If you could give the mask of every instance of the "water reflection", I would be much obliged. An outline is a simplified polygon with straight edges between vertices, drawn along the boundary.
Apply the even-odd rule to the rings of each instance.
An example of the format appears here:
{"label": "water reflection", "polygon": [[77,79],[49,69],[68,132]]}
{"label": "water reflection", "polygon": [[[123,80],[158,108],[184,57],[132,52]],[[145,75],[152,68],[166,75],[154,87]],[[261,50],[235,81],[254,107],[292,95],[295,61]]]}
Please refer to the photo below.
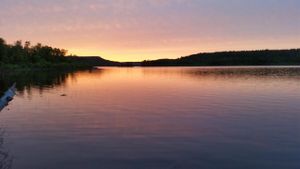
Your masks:
{"label": "water reflection", "polygon": [[9,88],[12,84],[16,82],[18,91],[21,96],[26,91],[30,93],[32,88],[39,89],[41,93],[46,89],[49,89],[57,87],[66,86],[67,79],[69,79],[75,83],[78,76],[85,76],[91,78],[100,78],[100,74],[101,75],[109,76],[113,74],[119,73],[120,76],[130,73],[135,73],[132,75],[155,76],[163,75],[162,76],[170,75],[195,78],[195,77],[202,78],[212,77],[217,78],[229,79],[240,78],[244,79],[253,78],[257,79],[260,78],[264,79],[269,78],[273,80],[277,77],[281,79],[300,79],[300,67],[231,67],[200,67],[190,68],[186,67],[166,68],[162,67],[160,68],[145,68],[141,69],[137,68],[102,68],[87,70],[83,70],[77,71],[73,70],[45,71],[47,70],[33,71],[24,71],[10,72],[0,73],[0,93],[3,94],[5,90]]}
{"label": "water reflection", "polygon": [[11,154],[5,149],[4,144],[4,134],[5,134],[3,130],[0,129],[0,169],[11,169],[12,167],[13,162],[13,158]]}
{"label": "water reflection", "polygon": [[0,73],[0,92],[3,93],[6,89],[10,87],[11,84],[16,83],[17,85],[16,87],[19,93],[18,95],[23,95],[25,91],[26,92],[31,93],[32,88],[34,88],[39,89],[40,93],[43,93],[43,90],[51,88],[53,88],[66,85],[66,80],[69,78],[74,78],[74,72],[76,71],[68,70],[51,71],[45,70],[37,70],[35,71],[24,71],[8,72],[4,72]]}
{"label": "water reflection", "polygon": [[[61,72],[62,75],[44,75],[55,77],[52,84],[40,85],[39,78],[18,89],[26,95],[26,90],[30,85],[32,98],[16,98],[13,103],[11,111],[4,113],[1,119],[6,123],[10,134],[7,139],[14,142],[12,146],[13,154],[18,157],[14,162],[15,169],[28,168],[55,168],[74,169],[89,168],[93,169],[104,168],[116,169],[123,168],[137,169],[144,168],[181,169],[216,168],[264,168],[268,169],[299,168],[299,151],[300,137],[299,132],[300,108],[298,103],[300,97],[299,68],[287,68],[283,67],[267,68],[219,68],[99,68],[98,70],[71,72]],[[66,93],[66,97],[61,97],[62,93]],[[39,92],[42,87],[43,97]]]}
{"label": "water reflection", "polygon": [[232,78],[251,78],[249,77],[256,78],[268,78],[268,77],[274,80],[274,77],[277,77],[289,79],[296,79],[300,77],[300,67],[271,67],[273,66],[267,67],[257,67],[259,66],[254,67],[248,66],[250,67],[197,67],[191,68],[187,67],[171,68],[150,68],[142,69],[144,74],[146,75],[150,74],[163,75],[168,74],[188,76],[209,77]]}

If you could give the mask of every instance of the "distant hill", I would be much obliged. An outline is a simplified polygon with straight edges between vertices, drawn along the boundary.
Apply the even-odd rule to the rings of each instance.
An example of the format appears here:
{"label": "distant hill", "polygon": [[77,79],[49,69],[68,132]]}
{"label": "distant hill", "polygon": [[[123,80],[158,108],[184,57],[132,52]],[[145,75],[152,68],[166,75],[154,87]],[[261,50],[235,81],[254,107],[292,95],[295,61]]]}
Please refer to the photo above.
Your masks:
{"label": "distant hill", "polygon": [[228,66],[251,65],[300,65],[300,49],[291,49],[289,50],[267,50],[245,51],[229,51],[225,52],[205,53],[200,53],[176,59],[162,59],[149,61],[145,61],[141,62],[141,66]]}
{"label": "distant hill", "polygon": [[104,59],[102,57],[96,56],[71,56],[67,57],[70,62],[77,64],[91,66],[121,66],[121,64],[120,62],[116,62]]}
{"label": "distant hill", "polygon": [[300,49],[278,50],[266,50],[244,51],[233,51],[209,53],[200,53],[175,59],[166,59],[152,60],[140,62],[117,62],[104,59],[98,56],[73,56],[67,55],[67,50],[40,44],[32,45],[28,40],[23,43],[20,39],[13,44],[7,44],[5,40],[0,37],[0,71],[11,70],[20,68],[25,69],[55,68],[90,68],[94,66],[172,66],[221,66],[266,65],[300,65]]}
{"label": "distant hill", "polygon": [[57,68],[90,68],[94,66],[120,66],[120,63],[107,60],[97,56],[89,56],[83,57],[73,56],[67,55],[67,50],[53,47],[39,43],[35,45],[31,45],[30,41],[26,41],[23,43],[20,39],[13,44],[7,44],[5,40],[0,37],[0,71],[19,69],[26,69]]}
{"label": "distant hill", "polygon": [[79,65],[96,66],[159,66],[241,66],[246,65],[250,66],[261,65],[300,65],[300,49],[290,49],[288,50],[266,50],[244,51],[231,51],[208,53],[200,53],[178,58],[179,59],[169,59],[149,60],[141,62],[116,62],[107,60],[102,58],[98,56],[71,56],[67,57],[71,62]]}

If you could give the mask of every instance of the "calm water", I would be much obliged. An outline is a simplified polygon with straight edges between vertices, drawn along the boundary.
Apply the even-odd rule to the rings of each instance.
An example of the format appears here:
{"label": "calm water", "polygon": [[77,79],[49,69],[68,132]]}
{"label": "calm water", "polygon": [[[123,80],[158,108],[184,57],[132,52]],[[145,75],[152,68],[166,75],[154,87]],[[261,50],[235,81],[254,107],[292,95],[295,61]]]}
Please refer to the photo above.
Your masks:
{"label": "calm water", "polygon": [[4,148],[13,159],[13,168],[18,169],[166,169],[251,169],[255,168],[268,169],[300,169],[300,68],[294,67],[272,67],[268,68],[258,67],[237,67],[235,68],[101,68],[97,70],[72,72],[31,72],[1,75],[0,80],[2,88],[9,86],[16,80],[18,84],[18,95],[8,107],[0,113],[0,126],[3,130]]}

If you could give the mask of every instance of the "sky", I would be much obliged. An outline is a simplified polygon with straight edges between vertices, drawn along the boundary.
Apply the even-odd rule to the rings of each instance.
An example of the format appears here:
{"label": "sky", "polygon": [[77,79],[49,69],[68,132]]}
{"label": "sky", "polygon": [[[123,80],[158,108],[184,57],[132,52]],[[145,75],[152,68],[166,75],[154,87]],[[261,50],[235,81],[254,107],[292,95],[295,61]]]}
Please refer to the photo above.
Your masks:
{"label": "sky", "polygon": [[98,56],[117,61],[138,61],[162,58],[175,58],[201,52],[236,50],[273,49],[300,48],[300,0],[295,0],[0,0],[0,37],[5,38],[9,44],[17,40],[29,40],[33,44],[40,42],[55,47],[67,49],[70,54],[89,56]]}

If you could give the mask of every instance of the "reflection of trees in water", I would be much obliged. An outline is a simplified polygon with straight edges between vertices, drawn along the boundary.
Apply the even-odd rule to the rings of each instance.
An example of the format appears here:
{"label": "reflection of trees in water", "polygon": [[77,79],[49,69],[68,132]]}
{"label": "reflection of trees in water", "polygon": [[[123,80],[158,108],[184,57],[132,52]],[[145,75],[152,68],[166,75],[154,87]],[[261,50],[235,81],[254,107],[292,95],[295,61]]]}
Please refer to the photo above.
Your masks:
{"label": "reflection of trees in water", "polygon": [[41,70],[37,70],[35,71],[26,71],[24,72],[20,71],[8,73],[9,72],[1,73],[0,74],[0,92],[2,93],[7,89],[14,83],[16,82],[17,86],[16,87],[19,93],[22,95],[25,90],[29,93],[30,93],[31,89],[34,88],[38,88],[42,93],[45,88],[53,88],[57,86],[61,86],[65,85],[66,81],[69,77],[74,77],[74,71],[57,71],[51,70],[53,71]]}
{"label": "reflection of trees in water", "polygon": [[147,75],[151,74],[162,75],[171,74],[175,76],[179,75],[184,77],[203,78],[218,78],[227,79],[227,78],[244,79],[252,78],[259,79],[274,79],[274,77],[280,77],[280,79],[300,79],[300,67],[187,67],[183,68],[180,67],[176,68],[163,68],[143,69],[143,73]]}
{"label": "reflection of trees in water", "polygon": [[[0,72],[0,96],[9,88],[10,88],[13,83],[17,84],[18,95],[23,95],[25,91],[30,95],[32,89],[39,89],[41,93],[46,89],[53,88],[66,85],[67,80],[69,79],[73,81],[77,81],[76,80],[77,73],[90,74],[101,74],[102,70],[75,71],[71,70],[61,70],[57,71],[51,70],[52,71],[44,70],[38,70],[34,71],[26,71],[4,72]],[[4,132],[0,130],[0,169],[8,169],[12,168],[13,159],[9,152],[5,150],[4,145]]]}
{"label": "reflection of trees in water", "polygon": [[[34,71],[26,71],[4,72],[0,72],[0,96],[9,88],[10,88],[13,83],[15,83],[18,85],[16,87],[18,91],[18,94],[23,95],[25,91],[29,93],[30,94],[32,88],[36,88],[40,90],[40,92],[44,92],[42,91],[47,88],[52,88],[65,85],[66,81],[69,77],[74,78],[74,71],[67,70],[61,71],[53,71],[41,70],[38,70]],[[13,159],[9,152],[5,150],[4,145],[4,133],[0,128],[0,169],[8,169],[12,168],[12,165]]]}
{"label": "reflection of trees in water", "polygon": [[99,69],[95,70],[42,70],[24,71],[4,72],[0,72],[0,94],[3,94],[12,84],[16,83],[16,87],[19,94],[23,95],[25,91],[29,93],[30,94],[32,89],[35,88],[35,89],[39,89],[41,94],[45,89],[49,89],[61,86],[65,86],[68,79],[72,81],[76,81],[76,77],[78,73],[89,74],[91,73],[96,74],[100,74],[104,71]]}
{"label": "reflection of trees in water", "polygon": [[248,79],[250,78],[268,80],[266,79],[271,79],[273,80],[277,78],[280,80],[284,79],[289,80],[299,80],[300,78],[300,68],[278,67],[243,67],[245,68],[237,67],[235,68],[233,67],[229,68],[213,68],[199,69],[191,70],[184,73],[194,76],[203,77],[211,77],[227,79],[229,78],[242,79]]}

